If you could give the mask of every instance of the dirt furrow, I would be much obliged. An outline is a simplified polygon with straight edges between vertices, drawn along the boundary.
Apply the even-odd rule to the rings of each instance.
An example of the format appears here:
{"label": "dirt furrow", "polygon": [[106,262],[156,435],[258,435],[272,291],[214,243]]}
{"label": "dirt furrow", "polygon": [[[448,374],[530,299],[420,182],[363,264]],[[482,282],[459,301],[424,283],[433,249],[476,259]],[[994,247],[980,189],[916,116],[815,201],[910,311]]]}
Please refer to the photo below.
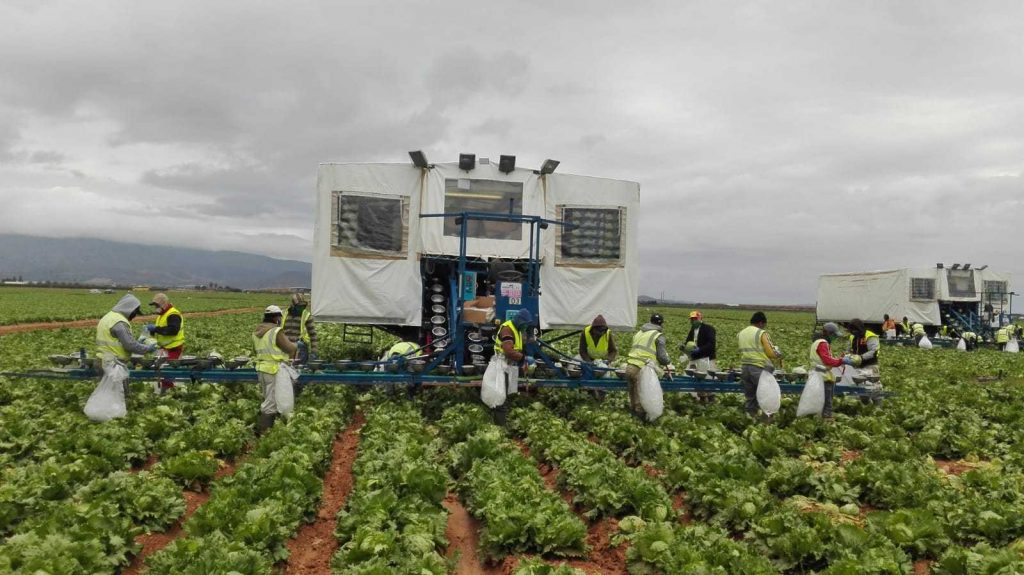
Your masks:
{"label": "dirt furrow", "polygon": [[501,565],[486,565],[477,553],[481,523],[468,512],[455,494],[449,493],[444,500],[443,504],[449,512],[446,534],[449,544],[446,555],[449,559],[457,558],[455,575],[500,575],[505,572]]}
{"label": "dirt furrow", "polygon": [[[99,315],[94,319],[88,319],[57,322],[42,322],[8,325],[0,326],[0,335],[4,335],[39,330],[51,330],[65,328],[76,328],[95,327],[99,319]],[[193,312],[184,314],[187,318],[210,317],[231,314],[260,312],[264,308],[254,307],[249,308],[237,308],[199,312]],[[148,323],[154,320],[154,316],[137,316],[132,322],[139,323]]]}
{"label": "dirt furrow", "polygon": [[[180,537],[185,535],[183,525],[195,512],[198,508],[205,504],[210,498],[209,487],[198,493],[187,489],[182,492],[187,506],[184,514],[167,531],[142,534],[135,538],[135,542],[143,546],[140,552],[133,557],[131,563],[122,571],[120,575],[136,575],[148,571],[145,561],[149,556],[161,550]],[[215,474],[215,479],[233,474],[244,458],[240,458],[233,462],[224,464]]]}
{"label": "dirt furrow", "polygon": [[333,444],[331,465],[324,477],[321,506],[313,523],[303,525],[295,536],[286,544],[290,554],[284,573],[288,575],[329,575],[331,559],[339,544],[334,535],[336,516],[343,507],[353,487],[352,467],[357,454],[360,430],[365,422],[361,412],[341,435],[336,437]]}

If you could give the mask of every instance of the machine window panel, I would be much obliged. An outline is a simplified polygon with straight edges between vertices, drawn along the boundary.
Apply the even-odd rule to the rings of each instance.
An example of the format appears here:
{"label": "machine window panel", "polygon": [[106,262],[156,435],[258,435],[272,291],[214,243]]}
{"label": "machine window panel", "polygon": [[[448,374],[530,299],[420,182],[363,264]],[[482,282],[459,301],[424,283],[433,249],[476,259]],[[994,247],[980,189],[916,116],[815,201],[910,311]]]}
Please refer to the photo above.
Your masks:
{"label": "machine window panel", "polygon": [[[444,213],[475,212],[522,215],[523,203],[523,184],[519,182],[471,179],[445,179]],[[467,237],[484,239],[505,240],[521,240],[523,236],[523,224],[519,222],[486,221],[470,220],[467,224]],[[445,218],[443,230],[445,236],[460,237],[460,227],[453,218]]]}
{"label": "machine window panel", "polygon": [[957,270],[949,269],[947,272],[947,283],[950,297],[957,298],[973,298],[977,297],[974,279],[974,270]]}
{"label": "machine window panel", "polygon": [[936,299],[935,292],[935,280],[931,278],[911,278],[911,289],[910,300],[932,300]]}
{"label": "machine window panel", "polygon": [[408,222],[408,198],[403,196],[363,194],[335,192],[333,196],[334,209],[332,213],[332,237],[333,255],[397,257],[405,257],[407,250]]}
{"label": "machine window panel", "polygon": [[625,207],[581,207],[559,206],[559,219],[571,225],[559,226],[557,241],[558,253],[556,263],[566,265],[621,265],[624,248],[623,243],[625,220]]}

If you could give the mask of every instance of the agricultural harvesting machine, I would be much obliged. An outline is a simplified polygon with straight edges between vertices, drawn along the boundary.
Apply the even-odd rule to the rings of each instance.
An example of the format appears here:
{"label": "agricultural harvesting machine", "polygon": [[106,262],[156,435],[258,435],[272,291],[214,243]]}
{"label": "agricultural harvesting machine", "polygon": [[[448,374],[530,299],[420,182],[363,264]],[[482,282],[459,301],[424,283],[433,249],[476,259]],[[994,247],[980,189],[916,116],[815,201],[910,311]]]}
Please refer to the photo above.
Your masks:
{"label": "agricultural harvesting machine", "polygon": [[[515,157],[503,156],[498,164],[463,154],[458,164],[429,164],[421,153],[413,152],[413,164],[322,164],[319,171],[313,263],[312,312],[318,321],[344,323],[343,334],[356,327],[382,329],[418,347],[405,355],[370,361],[311,361],[300,367],[300,383],[420,386],[475,386],[492,356],[497,326],[526,308],[537,321],[525,340],[526,353],[536,359],[537,369],[519,383],[524,387],[625,391],[624,370],[581,362],[557,350],[555,343],[574,336],[600,312],[614,331],[632,331],[636,325],[639,273],[637,245],[639,186],[633,182],[554,173],[558,163],[549,159],[538,171],[515,168]],[[161,365],[140,357],[131,377],[219,382],[256,380],[247,358],[210,358],[186,358]],[[665,392],[742,393],[736,370],[701,373],[690,370],[662,381]],[[25,376],[94,377],[93,360],[83,355],[53,357],[66,366]],[[783,393],[801,393],[800,375],[778,374]],[[839,385],[838,395],[869,395],[877,392],[865,387]]]}

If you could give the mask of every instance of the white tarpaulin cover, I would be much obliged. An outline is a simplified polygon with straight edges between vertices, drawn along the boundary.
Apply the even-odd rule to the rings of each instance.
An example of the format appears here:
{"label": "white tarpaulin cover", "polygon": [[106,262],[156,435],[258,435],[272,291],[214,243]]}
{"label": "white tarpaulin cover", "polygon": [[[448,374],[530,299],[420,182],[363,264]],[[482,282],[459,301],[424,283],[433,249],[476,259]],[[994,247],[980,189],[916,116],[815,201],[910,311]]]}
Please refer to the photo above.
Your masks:
{"label": "white tarpaulin cover", "polygon": [[[479,164],[469,173],[452,164],[439,164],[424,173],[410,164],[321,164],[319,171],[313,266],[312,311],[319,320],[416,326],[422,322],[422,290],[419,259],[423,255],[458,255],[459,239],[454,223],[441,218],[419,218],[426,214],[462,211],[512,212],[554,219],[566,218],[566,211],[579,218],[596,217],[609,225],[563,239],[555,225],[541,231],[541,328],[587,326],[597,314],[603,314],[612,329],[632,330],[636,323],[639,274],[637,240],[639,189],[638,183],[556,173],[542,177],[525,168],[502,174],[495,163]],[[473,222],[466,252],[473,257],[527,258],[530,245],[529,225]],[[599,249],[608,257],[597,262],[567,258],[562,245]],[[337,214],[342,203],[354,219],[342,221]],[[400,209],[404,211],[402,225],[393,224]]]}
{"label": "white tarpaulin cover", "polygon": [[819,320],[846,321],[856,318],[869,322],[880,322],[885,314],[898,320],[905,316],[912,322],[933,325],[940,323],[938,300],[914,301],[910,300],[910,282],[915,273],[907,269],[856,273],[822,275],[819,279],[817,302],[817,316]]}

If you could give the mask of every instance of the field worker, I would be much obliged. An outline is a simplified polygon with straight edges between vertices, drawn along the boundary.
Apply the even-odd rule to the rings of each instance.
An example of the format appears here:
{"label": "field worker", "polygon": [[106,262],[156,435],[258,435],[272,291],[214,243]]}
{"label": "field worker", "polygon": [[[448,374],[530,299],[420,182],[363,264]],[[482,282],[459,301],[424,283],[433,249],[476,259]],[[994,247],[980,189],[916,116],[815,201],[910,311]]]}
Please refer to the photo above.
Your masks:
{"label": "field worker", "polygon": [[297,344],[298,350],[297,359],[299,363],[305,363],[311,359],[316,360],[318,356],[318,343],[315,323],[308,308],[308,295],[299,293],[294,293],[291,299],[291,305],[285,314],[281,324],[285,334],[291,342]]}
{"label": "field worker", "polygon": [[852,365],[852,360],[848,357],[836,357],[832,356],[831,344],[843,334],[835,323],[829,322],[823,325],[820,337],[814,340],[810,349],[810,361],[812,366],[823,374],[824,382],[825,399],[822,414],[823,419],[829,420],[833,419],[832,407],[835,382],[835,376],[832,369],[845,365]]}
{"label": "field worker", "polygon": [[[117,363],[125,364],[130,358],[132,353],[143,354],[154,352],[157,348],[157,344],[147,345],[138,342],[132,335],[130,321],[139,314],[141,305],[139,300],[133,294],[125,294],[112,309],[100,319],[97,325],[95,339],[95,355],[100,362],[104,372]],[[127,380],[124,388],[127,393]]]}
{"label": "field worker", "polygon": [[969,331],[965,331],[962,336],[965,342],[966,350],[971,351],[977,348],[978,340],[979,340],[978,336],[975,332]]}
{"label": "field worker", "polygon": [[[716,334],[714,327],[703,322],[703,317],[701,311],[695,310],[689,314],[690,328],[681,349],[687,353],[690,359],[690,367],[697,369],[700,360],[704,359],[708,360],[707,370],[717,371]],[[713,394],[705,393],[698,393],[697,396],[700,401],[705,402],[713,401]]]}
{"label": "field worker", "polygon": [[[184,349],[185,336],[183,318],[179,310],[172,305],[165,293],[158,293],[153,296],[150,305],[158,316],[155,322],[147,324],[146,328],[156,340],[157,344],[165,353],[167,358],[172,360],[180,358]],[[173,387],[173,380],[165,377],[159,384],[162,391]]]}
{"label": "field worker", "polygon": [[663,324],[664,320],[662,314],[653,314],[650,318],[633,337],[631,349],[626,360],[625,374],[629,392],[630,409],[633,415],[646,422],[646,417],[639,398],[639,387],[641,370],[649,363],[653,364],[660,379],[663,372],[660,367],[669,367],[671,363],[666,348],[666,341],[663,332]]}
{"label": "field worker", "polygon": [[904,316],[901,323],[899,327],[902,333],[902,335],[909,336],[911,335],[911,326],[908,317]]}
{"label": "field worker", "polygon": [[783,358],[780,350],[773,345],[768,334],[765,330],[767,323],[766,315],[759,310],[752,315],[749,326],[740,331],[737,337],[741,363],[741,380],[746,401],[744,407],[747,414],[751,416],[756,416],[758,409],[756,394],[759,379],[763,370],[775,371],[773,361],[779,361]]}
{"label": "field worker", "polygon": [[278,415],[275,393],[276,375],[281,363],[295,357],[298,348],[285,334],[281,326],[282,318],[282,311],[277,305],[270,305],[265,310],[262,321],[253,333],[252,339],[254,348],[256,369],[263,396],[258,424],[257,433],[261,434],[272,426]]}
{"label": "field worker", "polygon": [[916,343],[918,343],[926,336],[926,332],[923,324],[919,323],[914,323],[912,327],[912,335]]}
{"label": "field worker", "polygon": [[895,334],[896,330],[896,323],[888,314],[884,314],[882,326],[882,330],[887,338],[891,338],[890,334]]}
{"label": "field worker", "polygon": [[505,426],[508,407],[508,401],[507,396],[518,392],[518,379],[519,371],[526,368],[527,359],[524,353],[524,343],[528,335],[527,331],[533,322],[532,313],[524,308],[519,310],[514,318],[506,321],[501,324],[495,338],[494,355],[504,360],[502,378],[506,393],[506,401],[494,409],[494,420],[497,425]]}
{"label": "field worker", "polygon": [[1004,326],[995,331],[995,342],[1000,350],[1004,350],[1010,338],[1009,331],[1008,327]]}
{"label": "field worker", "polygon": [[[861,319],[855,318],[847,324],[850,332],[849,341],[849,364],[858,369],[862,375],[874,378],[879,376],[878,352],[880,348],[878,335],[867,329]],[[868,397],[861,397],[863,403],[869,403]]]}
{"label": "field worker", "polygon": [[605,318],[601,315],[597,315],[589,326],[585,327],[581,334],[579,344],[579,356],[581,360],[591,363],[598,360],[603,360],[609,364],[617,358],[617,351],[612,333],[609,329]]}

